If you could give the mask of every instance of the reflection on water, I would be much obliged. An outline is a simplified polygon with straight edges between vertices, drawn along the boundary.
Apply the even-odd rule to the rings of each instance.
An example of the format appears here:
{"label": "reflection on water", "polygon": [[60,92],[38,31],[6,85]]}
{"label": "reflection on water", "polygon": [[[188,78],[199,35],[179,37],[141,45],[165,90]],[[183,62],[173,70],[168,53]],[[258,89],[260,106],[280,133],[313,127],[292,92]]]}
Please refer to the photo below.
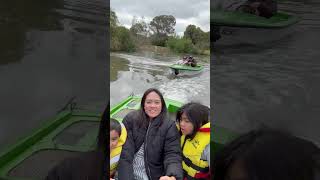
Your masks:
{"label": "reflection on water", "polygon": [[187,75],[178,77],[174,76],[169,66],[177,61],[180,57],[173,55],[154,54],[146,52],[141,53],[129,54],[117,53],[111,54],[111,64],[114,68],[111,70],[110,99],[111,106],[121,101],[131,94],[141,95],[147,88],[156,87],[162,92],[165,97],[185,102],[194,101],[198,101],[210,107],[210,91],[207,91],[210,87],[209,57],[204,56],[200,57],[195,57],[199,63],[203,64],[204,68],[203,72],[196,75],[190,76]]}
{"label": "reflection on water", "polygon": [[[2,42],[0,44],[0,65],[2,64],[6,64],[18,61],[21,59],[24,53],[24,48],[25,44],[24,39],[25,41],[25,35],[24,33],[20,31],[20,27],[16,25],[7,26],[1,24],[0,27],[0,38]],[[10,35],[14,33],[14,36]]]}
{"label": "reflection on water", "polygon": [[213,55],[213,70],[212,77],[213,103],[216,123],[241,132],[259,126],[268,126],[280,128],[288,130],[299,136],[310,139],[319,144],[320,144],[319,123],[320,111],[320,87],[319,83],[320,77],[320,54],[318,48],[320,44],[319,32],[320,28],[320,6],[319,2],[313,1],[304,2],[300,1],[295,2],[291,1],[278,4],[280,10],[288,11],[302,17],[302,21],[296,25],[294,33],[289,36],[269,44],[260,44],[248,46],[244,45],[224,47],[215,47]]}
{"label": "reflection on water", "polygon": [[129,61],[123,58],[118,57],[116,56],[112,56],[112,60],[113,59],[110,63],[110,81],[115,81],[117,79],[118,71],[128,71],[129,69],[128,65]]}
{"label": "reflection on water", "polygon": [[5,64],[18,61],[24,56],[26,47],[28,43],[26,39],[26,32],[32,29],[47,30],[57,30],[62,28],[60,22],[59,24],[60,17],[54,15],[54,9],[61,7],[62,5],[60,0],[52,1],[48,1],[32,0],[30,1],[4,0],[0,2],[0,40],[1,38],[0,47],[0,64]]}
{"label": "reflection on water", "polygon": [[32,0],[28,1],[8,0],[0,0],[0,99],[0,150],[7,144],[13,144],[18,137],[28,135],[57,113],[71,97],[75,96],[78,104],[82,106],[93,104],[100,104],[99,111],[105,106],[107,85],[106,78],[107,71],[106,54],[107,34],[106,29],[108,24],[106,14],[108,7],[106,2],[102,0],[87,1],[55,0]]}

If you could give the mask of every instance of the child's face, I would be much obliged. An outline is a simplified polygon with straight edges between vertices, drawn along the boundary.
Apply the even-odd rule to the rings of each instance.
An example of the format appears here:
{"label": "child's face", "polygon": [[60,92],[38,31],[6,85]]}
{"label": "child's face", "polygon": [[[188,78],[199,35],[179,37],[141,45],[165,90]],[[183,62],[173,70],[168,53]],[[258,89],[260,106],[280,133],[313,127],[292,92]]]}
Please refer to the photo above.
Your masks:
{"label": "child's face", "polygon": [[119,133],[116,131],[115,130],[111,130],[110,133],[110,150],[114,149],[116,146],[119,140]]}
{"label": "child's face", "polygon": [[192,134],[194,127],[192,123],[188,118],[185,113],[182,113],[181,118],[179,123],[180,125],[180,129],[183,135],[188,135]]}

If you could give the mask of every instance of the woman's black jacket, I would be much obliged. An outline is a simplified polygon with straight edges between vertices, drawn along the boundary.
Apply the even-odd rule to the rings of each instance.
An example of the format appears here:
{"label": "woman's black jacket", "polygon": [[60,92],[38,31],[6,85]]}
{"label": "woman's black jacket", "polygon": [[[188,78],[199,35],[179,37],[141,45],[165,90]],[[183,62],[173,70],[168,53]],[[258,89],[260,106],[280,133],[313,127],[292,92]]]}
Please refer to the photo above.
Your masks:
{"label": "woman's black jacket", "polygon": [[182,180],[183,176],[182,163],[182,157],[180,145],[180,136],[174,121],[164,118],[163,122],[161,122],[160,118],[156,118],[150,121],[148,127],[141,127],[137,122],[140,117],[140,111],[132,111],[124,118],[123,122],[127,130],[128,136],[121,153],[118,169],[118,176],[119,180],[133,180],[133,162],[134,156],[144,142],[144,157],[146,172],[150,180],[158,180],[162,176],[175,176],[177,180]]}

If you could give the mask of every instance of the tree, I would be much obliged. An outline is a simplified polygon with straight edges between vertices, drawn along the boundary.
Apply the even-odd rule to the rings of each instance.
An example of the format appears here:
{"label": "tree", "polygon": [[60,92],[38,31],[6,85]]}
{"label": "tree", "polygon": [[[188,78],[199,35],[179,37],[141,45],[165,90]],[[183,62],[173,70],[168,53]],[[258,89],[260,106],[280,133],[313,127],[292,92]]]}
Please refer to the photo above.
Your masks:
{"label": "tree", "polygon": [[130,29],[130,32],[134,34],[134,35],[141,34],[145,35],[146,37],[148,29],[147,23],[144,21],[144,17],[142,17],[139,21],[136,17],[135,15],[132,21],[132,25]]}
{"label": "tree", "polygon": [[174,33],[175,31],[174,27],[176,24],[176,19],[171,15],[161,15],[153,18],[153,19],[150,23],[150,27],[151,31],[155,34],[159,34],[170,35]]}
{"label": "tree", "polygon": [[201,41],[202,37],[203,37],[204,33],[200,28],[195,26],[196,25],[188,25],[184,33],[184,37],[187,38],[191,39],[191,40],[194,45]]}
{"label": "tree", "polygon": [[151,40],[152,45],[161,46],[165,47],[166,45],[167,39],[168,41],[168,36],[164,35],[165,34],[161,34],[155,35],[157,34],[152,34],[150,38]]}
{"label": "tree", "polygon": [[115,12],[111,10],[110,11],[110,27],[114,27],[118,26],[119,22]]}
{"label": "tree", "polygon": [[135,45],[134,45],[132,37],[131,37],[129,29],[119,25],[119,22],[115,12],[111,10],[110,11],[110,18],[111,44],[111,50],[114,51],[128,51],[126,52],[134,51],[135,49]]}
{"label": "tree", "polygon": [[177,36],[173,37],[170,37],[167,42],[167,47],[168,47],[172,50],[178,53],[197,53],[197,51],[192,43],[190,39],[186,38],[181,38]]}
{"label": "tree", "polygon": [[211,33],[202,31],[200,27],[196,27],[195,25],[188,25],[184,33],[184,38],[190,39],[191,40],[193,45],[195,45],[198,49],[203,50],[211,49],[210,48],[210,34]]}
{"label": "tree", "polygon": [[115,31],[113,36],[111,36],[111,50],[118,51],[125,51],[130,52],[135,50],[135,46],[131,36],[130,35],[129,29],[126,28],[122,26],[119,26],[115,28]]}
{"label": "tree", "polygon": [[150,23],[149,29],[153,32],[153,34],[151,38],[152,44],[160,46],[165,46],[166,42],[168,39],[168,35],[170,35],[174,34],[175,31],[174,26],[176,25],[176,21],[174,17],[171,15],[161,15],[153,18],[153,19]]}

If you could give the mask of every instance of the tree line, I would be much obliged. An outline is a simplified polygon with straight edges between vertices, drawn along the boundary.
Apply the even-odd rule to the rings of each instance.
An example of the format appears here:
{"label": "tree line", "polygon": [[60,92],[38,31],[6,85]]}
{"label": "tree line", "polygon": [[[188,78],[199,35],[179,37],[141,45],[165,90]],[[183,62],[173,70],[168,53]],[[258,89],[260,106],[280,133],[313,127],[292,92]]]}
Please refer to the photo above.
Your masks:
{"label": "tree line", "polygon": [[210,32],[205,32],[201,30],[201,28],[191,24],[187,26],[184,32],[183,36],[176,35],[175,31],[176,19],[171,15],[160,15],[155,17],[148,24],[143,17],[139,19],[136,17],[133,18],[131,27],[129,29],[125,27],[120,25],[117,16],[115,12],[111,10],[110,13],[110,24],[111,46],[111,51],[125,51],[129,52],[134,51],[141,45],[153,45],[158,46],[167,47],[174,51],[178,53],[186,53],[201,54],[205,51],[209,52],[210,46]]}

